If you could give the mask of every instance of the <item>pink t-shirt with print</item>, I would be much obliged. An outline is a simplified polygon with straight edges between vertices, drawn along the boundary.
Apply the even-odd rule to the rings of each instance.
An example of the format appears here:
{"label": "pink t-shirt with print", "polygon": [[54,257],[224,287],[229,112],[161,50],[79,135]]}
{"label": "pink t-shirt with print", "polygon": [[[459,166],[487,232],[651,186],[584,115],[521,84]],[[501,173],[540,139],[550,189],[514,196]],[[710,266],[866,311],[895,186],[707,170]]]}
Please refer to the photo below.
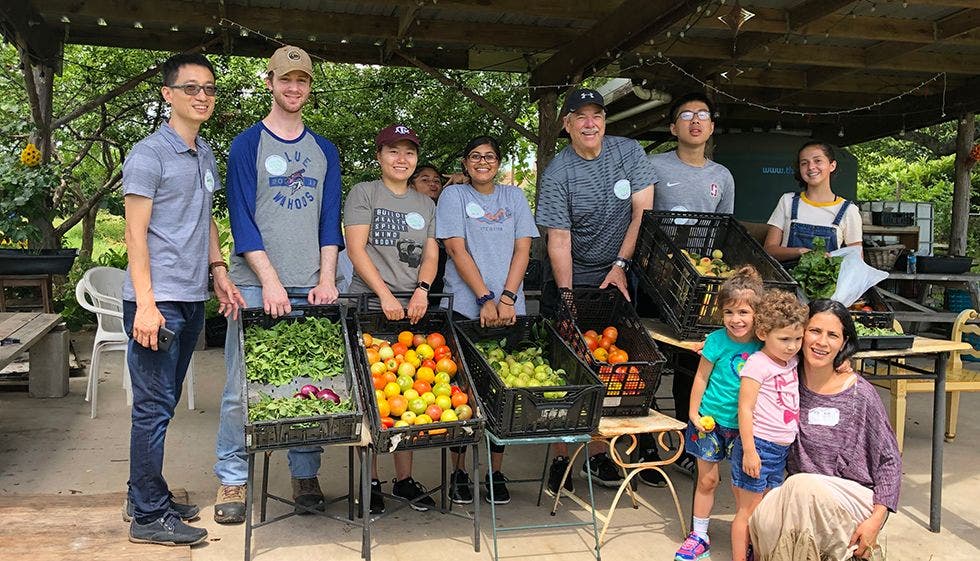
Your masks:
{"label": "pink t-shirt with print", "polygon": [[797,372],[798,359],[795,355],[784,366],[777,363],[761,350],[751,354],[740,373],[740,377],[747,377],[757,381],[761,384],[753,416],[753,428],[754,436],[772,442],[783,445],[791,444],[795,439],[799,429],[799,382]]}

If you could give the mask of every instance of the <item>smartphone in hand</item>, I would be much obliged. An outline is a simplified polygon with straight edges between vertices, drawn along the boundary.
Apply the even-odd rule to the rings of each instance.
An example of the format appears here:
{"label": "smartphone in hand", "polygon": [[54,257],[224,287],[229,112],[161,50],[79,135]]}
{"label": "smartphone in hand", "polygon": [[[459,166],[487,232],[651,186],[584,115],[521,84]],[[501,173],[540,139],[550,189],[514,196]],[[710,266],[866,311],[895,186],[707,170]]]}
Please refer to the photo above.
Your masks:
{"label": "smartphone in hand", "polygon": [[175,333],[164,326],[160,326],[158,333],[158,350],[163,351],[169,350],[175,336]]}

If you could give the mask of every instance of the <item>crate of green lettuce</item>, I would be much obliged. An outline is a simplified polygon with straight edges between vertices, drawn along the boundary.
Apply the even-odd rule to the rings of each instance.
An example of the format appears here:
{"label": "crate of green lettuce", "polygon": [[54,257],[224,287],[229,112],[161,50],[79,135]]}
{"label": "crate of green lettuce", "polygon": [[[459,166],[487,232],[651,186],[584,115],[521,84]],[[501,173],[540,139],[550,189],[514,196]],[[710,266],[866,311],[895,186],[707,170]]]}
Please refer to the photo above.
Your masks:
{"label": "crate of green lettuce", "polygon": [[293,447],[303,445],[348,443],[360,441],[363,411],[358,386],[353,381],[353,367],[349,351],[348,309],[342,304],[319,306],[294,306],[290,315],[273,318],[259,308],[243,309],[239,335],[242,339],[243,390],[247,409],[245,428],[246,448],[249,452]]}

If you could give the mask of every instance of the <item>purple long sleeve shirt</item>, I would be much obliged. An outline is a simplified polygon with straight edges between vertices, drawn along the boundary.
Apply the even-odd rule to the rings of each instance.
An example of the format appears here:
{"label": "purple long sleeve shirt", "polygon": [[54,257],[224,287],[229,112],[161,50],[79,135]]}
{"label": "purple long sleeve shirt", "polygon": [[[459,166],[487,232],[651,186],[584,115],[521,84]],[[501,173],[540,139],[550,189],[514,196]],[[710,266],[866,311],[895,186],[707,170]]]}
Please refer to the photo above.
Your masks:
{"label": "purple long sleeve shirt", "polygon": [[859,376],[854,386],[834,395],[821,395],[808,390],[802,380],[800,386],[800,402],[799,435],[790,452],[787,464],[788,473],[816,473],[852,480],[872,490],[874,503],[883,505],[893,512],[897,509],[900,490],[901,470],[901,458],[896,441],[880,398],[872,385]]}

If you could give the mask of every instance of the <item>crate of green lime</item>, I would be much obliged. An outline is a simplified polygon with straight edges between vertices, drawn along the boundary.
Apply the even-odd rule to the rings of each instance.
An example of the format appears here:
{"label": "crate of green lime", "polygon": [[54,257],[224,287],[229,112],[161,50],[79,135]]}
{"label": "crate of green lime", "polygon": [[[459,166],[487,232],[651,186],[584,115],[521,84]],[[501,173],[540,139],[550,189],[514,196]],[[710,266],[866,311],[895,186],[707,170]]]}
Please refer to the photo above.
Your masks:
{"label": "crate of green lime", "polygon": [[243,393],[248,406],[245,427],[246,447],[249,452],[307,445],[358,442],[361,436],[362,412],[359,389],[353,382],[353,366],[348,350],[350,345],[347,307],[341,304],[320,306],[294,306],[291,314],[274,319],[259,308],[243,310],[240,333],[242,345]]}

